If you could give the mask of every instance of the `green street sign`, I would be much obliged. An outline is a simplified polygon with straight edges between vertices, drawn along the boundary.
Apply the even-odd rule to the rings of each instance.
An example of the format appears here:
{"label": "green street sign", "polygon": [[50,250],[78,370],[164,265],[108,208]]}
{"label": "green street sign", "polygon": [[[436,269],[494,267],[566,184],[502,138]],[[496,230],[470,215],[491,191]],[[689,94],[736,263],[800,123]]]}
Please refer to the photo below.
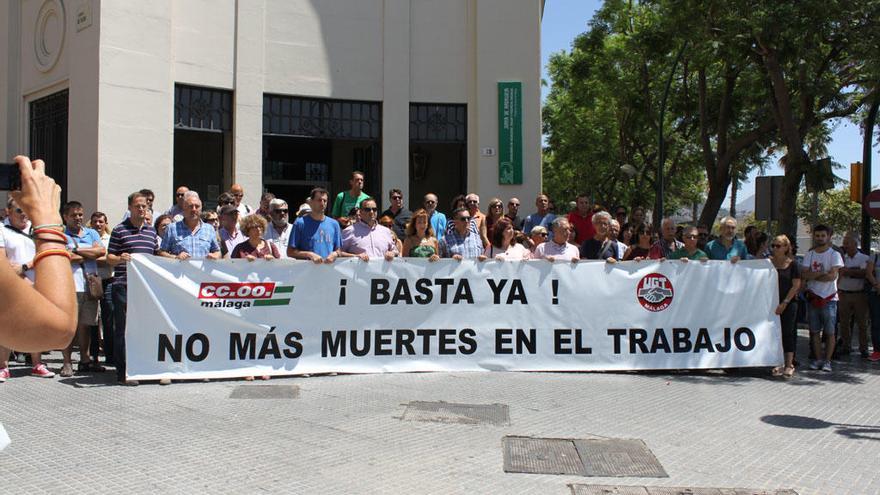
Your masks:
{"label": "green street sign", "polygon": [[499,184],[506,185],[522,184],[523,180],[522,114],[522,82],[498,82],[499,142]]}

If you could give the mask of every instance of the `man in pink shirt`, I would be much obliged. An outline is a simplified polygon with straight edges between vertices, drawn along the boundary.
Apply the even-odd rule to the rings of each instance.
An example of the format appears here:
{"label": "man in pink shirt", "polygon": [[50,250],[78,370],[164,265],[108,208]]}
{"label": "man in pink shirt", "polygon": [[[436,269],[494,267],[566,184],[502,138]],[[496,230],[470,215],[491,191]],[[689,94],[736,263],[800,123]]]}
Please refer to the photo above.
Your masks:
{"label": "man in pink shirt", "polygon": [[537,246],[532,256],[533,259],[545,259],[553,263],[557,259],[571,261],[573,264],[578,262],[580,255],[578,247],[568,243],[571,230],[571,226],[568,220],[563,217],[558,217],[551,222],[552,233],[552,237],[547,241]]}
{"label": "man in pink shirt", "polygon": [[359,221],[346,228],[342,233],[342,257],[359,257],[362,261],[367,261],[372,258],[384,258],[389,261],[399,254],[391,230],[377,223],[377,204],[374,198],[368,198],[361,201],[358,211]]}

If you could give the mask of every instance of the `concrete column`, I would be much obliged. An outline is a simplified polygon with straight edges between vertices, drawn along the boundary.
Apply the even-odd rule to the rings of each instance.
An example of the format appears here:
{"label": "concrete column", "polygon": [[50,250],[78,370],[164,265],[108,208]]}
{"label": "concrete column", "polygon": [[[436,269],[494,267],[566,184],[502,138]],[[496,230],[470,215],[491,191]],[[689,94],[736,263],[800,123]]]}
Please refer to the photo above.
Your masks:
{"label": "concrete column", "polygon": [[21,16],[19,2],[4,2],[0,8],[0,42],[0,95],[4,95],[0,100],[0,160],[7,161],[15,154],[22,152],[23,139],[20,132],[22,119],[21,114],[22,105],[20,75],[21,32],[18,20]]}
{"label": "concrete column", "polygon": [[383,66],[383,85],[382,172],[382,206],[387,207],[387,190],[395,186],[402,190],[404,199],[409,197],[409,120],[410,86],[410,0],[384,0]]}
{"label": "concrete column", "polygon": [[[117,221],[125,207],[127,194],[141,188],[134,188],[130,191],[115,189],[101,179],[113,175],[116,163],[111,160],[101,160],[99,152],[99,68],[100,64],[99,47],[101,25],[97,2],[93,2],[91,13],[92,24],[80,31],[68,29],[69,71],[68,159],[68,199],[82,202],[87,216],[94,211],[102,211],[106,213],[111,224]],[[72,19],[68,24],[72,28],[75,24],[75,12],[67,12]]]}
{"label": "concrete column", "polygon": [[245,190],[245,202],[255,208],[259,207],[259,199],[262,192],[262,131],[263,97],[265,62],[264,58],[265,46],[264,36],[265,28],[265,0],[236,0],[234,79],[234,111],[233,182],[241,184]]}

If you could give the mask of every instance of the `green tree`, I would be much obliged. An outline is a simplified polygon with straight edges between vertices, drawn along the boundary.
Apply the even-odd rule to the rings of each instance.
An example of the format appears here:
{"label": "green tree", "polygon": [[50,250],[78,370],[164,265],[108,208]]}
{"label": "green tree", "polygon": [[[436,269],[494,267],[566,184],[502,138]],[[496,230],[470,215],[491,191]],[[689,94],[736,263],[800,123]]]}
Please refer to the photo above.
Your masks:
{"label": "green tree", "polygon": [[[859,232],[861,227],[861,214],[862,208],[861,204],[851,201],[850,196],[850,189],[848,185],[844,187],[824,192],[818,194],[818,215],[815,219],[815,222],[827,225],[837,234],[843,235],[847,232]],[[803,191],[799,194],[796,206],[796,214],[810,223],[814,223],[814,208],[813,195]],[[880,235],[880,226],[876,220],[871,221],[871,237],[875,239]]]}

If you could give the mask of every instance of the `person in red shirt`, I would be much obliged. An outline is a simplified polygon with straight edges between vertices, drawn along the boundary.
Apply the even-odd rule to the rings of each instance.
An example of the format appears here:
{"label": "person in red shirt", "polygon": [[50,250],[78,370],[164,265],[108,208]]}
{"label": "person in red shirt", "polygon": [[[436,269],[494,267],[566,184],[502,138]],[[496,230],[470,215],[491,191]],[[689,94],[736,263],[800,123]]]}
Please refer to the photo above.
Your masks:
{"label": "person in red shirt", "polygon": [[568,220],[576,233],[575,242],[578,246],[588,239],[592,239],[596,233],[592,223],[592,202],[587,194],[582,194],[577,196],[576,201],[576,209],[568,214]]}

